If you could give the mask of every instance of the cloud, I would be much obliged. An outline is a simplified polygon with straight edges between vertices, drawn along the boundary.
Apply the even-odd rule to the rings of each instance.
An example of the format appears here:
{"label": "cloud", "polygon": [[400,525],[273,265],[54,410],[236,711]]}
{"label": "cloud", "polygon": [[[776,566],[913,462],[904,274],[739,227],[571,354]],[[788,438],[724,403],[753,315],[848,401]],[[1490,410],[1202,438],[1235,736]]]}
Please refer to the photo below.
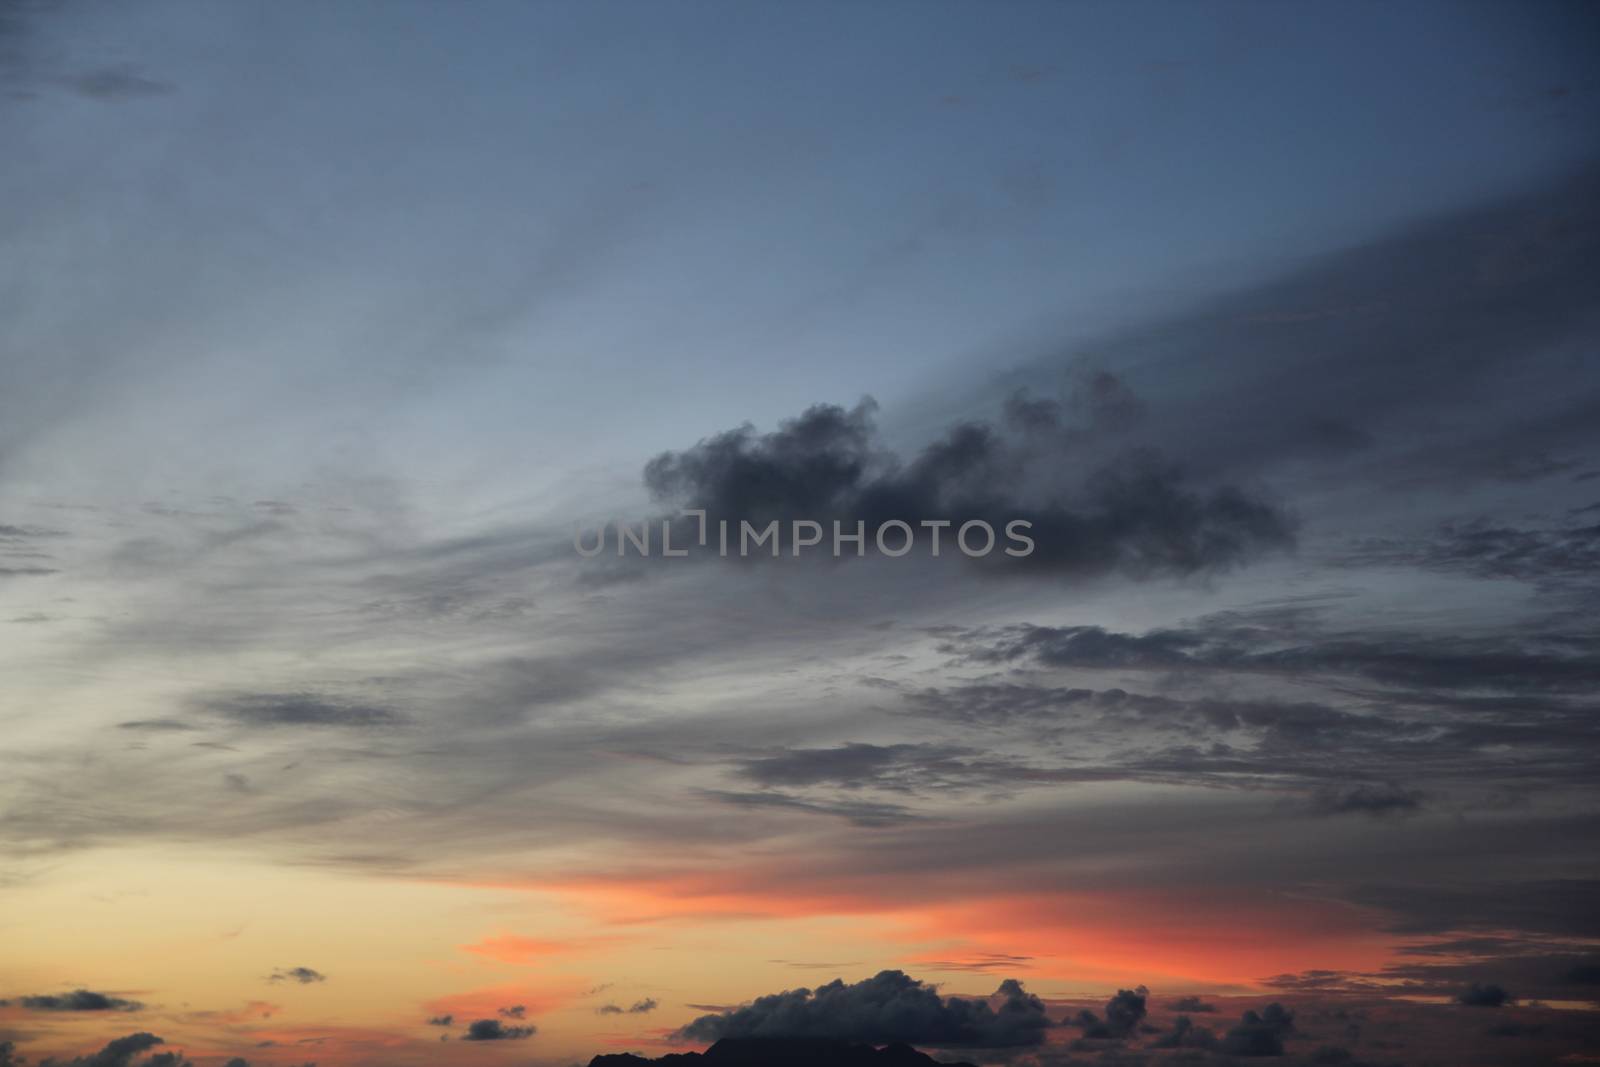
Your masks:
{"label": "cloud", "polygon": [[1196,1025],[1187,1015],[1179,1015],[1174,1021],[1172,1029],[1151,1041],[1149,1047],[1157,1049],[1173,1049],[1184,1048],[1215,1049],[1218,1044],[1217,1036],[1210,1029]]}
{"label": "cloud", "polygon": [[[61,1063],[51,1062],[50,1067],[127,1067],[137,1055],[165,1042],[159,1036],[146,1032],[140,1032],[112,1040],[97,1052]],[[176,1054],[161,1054],[144,1060],[144,1067],[177,1067],[180,1061]]]}
{"label": "cloud", "polygon": [[1513,998],[1505,989],[1498,985],[1474,983],[1458,994],[1456,998],[1457,1002],[1463,1005],[1477,1007],[1499,1007],[1511,1002]]}
{"label": "cloud", "polygon": [[497,1012],[501,1017],[511,1019],[525,1019],[527,1010],[525,1005],[518,1004],[513,1006],[498,1008]]}
{"label": "cloud", "polygon": [[838,747],[787,750],[779,754],[747,760],[741,765],[740,774],[766,786],[808,786],[822,784],[856,787],[866,784],[879,784],[891,773],[914,762],[921,762],[932,756],[956,755],[961,751],[915,744],[883,745],[849,743]]}
{"label": "cloud", "polygon": [[1171,1011],[1189,1013],[1215,1013],[1218,1009],[1214,1004],[1206,1003],[1198,996],[1187,996],[1175,999],[1167,1006]]}
{"label": "cloud", "polygon": [[1600,985],[1600,964],[1590,964],[1576,964],[1563,974],[1562,981],[1569,984],[1595,986]]}
{"label": "cloud", "polygon": [[953,642],[951,647],[978,662],[1003,663],[1029,660],[1045,666],[1102,669],[1217,671],[1274,676],[1347,676],[1395,686],[1516,692],[1581,692],[1600,682],[1600,656],[1573,646],[1578,635],[1534,632],[1465,636],[1399,632],[1326,632],[1299,617],[1219,613],[1187,627],[1155,629],[1137,635],[1088,625],[1058,627],[1026,625],[1007,627],[976,643]]}
{"label": "cloud", "polygon": [[267,979],[271,982],[292,982],[304,985],[323,982],[327,980],[327,976],[311,968],[303,966],[297,966],[292,968],[275,970]]}
{"label": "cloud", "polygon": [[1600,266],[1600,168],[1591,164],[1542,184],[1412,223],[1183,312],[1132,324],[1126,329],[1066,344],[1048,337],[1033,365],[997,378],[995,394],[1052,378],[1090,353],[1103,365],[1122,369],[1146,402],[1148,436],[1202,470],[1238,477],[1289,467],[1302,485],[1324,478],[1415,495],[1419,490],[1564,480],[1589,466],[1600,438],[1600,397],[1570,358],[1591,345],[1596,322],[1591,294]]}
{"label": "cloud", "polygon": [[100,1012],[105,1011],[128,1012],[143,1010],[144,1005],[139,1002],[115,997],[85,989],[78,989],[70,993],[57,995],[51,994],[20,997],[20,1005],[28,1010],[42,1012]]}
{"label": "cloud", "polygon": [[1248,1010],[1244,1013],[1239,1024],[1228,1031],[1222,1040],[1221,1050],[1227,1054],[1244,1057],[1281,1055],[1284,1049],[1283,1038],[1294,1031],[1294,1013],[1275,1001],[1259,1011]]}
{"label": "cloud", "polygon": [[1147,1014],[1147,1004],[1148,990],[1142,986],[1134,990],[1120,989],[1106,1004],[1103,1018],[1085,1008],[1074,1018],[1073,1023],[1084,1031],[1084,1037],[1091,1039],[1120,1039],[1131,1035]]}
{"label": "cloud", "polygon": [[243,694],[207,701],[207,709],[234,723],[254,727],[304,726],[325,726],[358,728],[393,726],[405,721],[403,717],[390,709],[338,701],[314,694],[302,692]]}
{"label": "cloud", "polygon": [[750,792],[706,789],[697,791],[699,796],[739,808],[784,810],[839,818],[855,826],[868,827],[883,827],[916,820],[920,817],[903,805],[852,799],[834,801],[809,799],[779,792]]}
{"label": "cloud", "polygon": [[897,970],[885,970],[871,978],[847,985],[841,978],[813,990],[802,988],[760,997],[748,1005],[695,1019],[676,1032],[680,1039],[709,1042],[725,1038],[823,1038],[872,1044],[899,1043],[945,1048],[1014,1048],[1038,1045],[1052,1024],[1040,999],[1025,992],[1020,982],[1008,979],[997,989],[998,1008],[986,1001],[940,996],[934,988]]}
{"label": "cloud", "polygon": [[1361,814],[1378,817],[1413,813],[1421,808],[1424,794],[1416,790],[1406,789],[1392,783],[1379,784],[1331,785],[1320,788],[1312,795],[1310,807],[1315,814],[1326,815]]}
{"label": "cloud", "polygon": [[454,1017],[452,1014],[444,1014],[431,1017],[427,1020],[427,1025],[439,1027],[449,1027],[453,1025]]}
{"label": "cloud", "polygon": [[61,84],[89,98],[106,101],[125,100],[164,95],[173,91],[175,87],[170,83],[146,77],[133,66],[125,64],[105,67],[78,74],[57,78]]}
{"label": "cloud", "polygon": [[67,536],[65,531],[48,527],[0,523],[0,551],[12,554],[29,554],[34,547],[30,542],[61,538]]}
{"label": "cloud", "polygon": [[657,1001],[652,998],[646,998],[635,1002],[636,1003],[625,1009],[618,1005],[610,1003],[604,1005],[597,1009],[597,1014],[606,1015],[633,1014],[646,1014],[653,1011],[659,1006]]}
{"label": "cloud", "polygon": [[520,1040],[533,1036],[537,1031],[537,1027],[531,1025],[525,1026],[505,1026],[500,1019],[480,1019],[470,1023],[467,1030],[462,1036],[462,1040],[477,1041]]}
{"label": "cloud", "polygon": [[882,1048],[826,1038],[728,1038],[719,1041],[704,1053],[671,1053],[652,1060],[631,1054],[601,1054],[590,1060],[590,1067],[777,1067],[975,1067],[966,1063],[946,1063],[902,1044],[891,1044]]}
{"label": "cloud", "polygon": [[[1015,557],[997,551],[983,558],[985,571],[1094,575],[1118,572],[1137,577],[1222,570],[1292,544],[1294,524],[1285,512],[1263,499],[1232,486],[1197,487],[1180,467],[1150,449],[1126,449],[1085,469],[1075,451],[1084,440],[1134,417],[1119,384],[1099,387],[1106,396],[1084,424],[1062,422],[1057,405],[1023,396],[1012,397],[1002,423],[963,422],[907,462],[879,443],[870,398],[851,409],[816,404],[770,433],[759,434],[748,425],[707,438],[685,451],[662,453],[646,465],[645,484],[657,499],[686,509],[704,509],[710,522],[790,523],[810,520],[832,531],[831,522],[864,523],[870,545],[885,522],[900,521],[920,532],[914,544],[931,553],[932,534],[918,525],[924,520],[949,520],[941,552],[957,555],[954,534],[966,521],[985,521],[1000,537],[1012,520],[1027,520],[1034,547],[1030,555]],[[679,544],[698,534],[698,521],[684,521]],[[896,533],[885,543],[897,546],[905,535]]]}
{"label": "cloud", "polygon": [[1359,539],[1341,560],[1349,565],[1406,567],[1492,579],[1516,579],[1544,586],[1560,586],[1573,581],[1592,582],[1600,571],[1600,524],[1547,526],[1513,525],[1505,521],[1485,517],[1469,522],[1444,522],[1431,536],[1408,538]]}

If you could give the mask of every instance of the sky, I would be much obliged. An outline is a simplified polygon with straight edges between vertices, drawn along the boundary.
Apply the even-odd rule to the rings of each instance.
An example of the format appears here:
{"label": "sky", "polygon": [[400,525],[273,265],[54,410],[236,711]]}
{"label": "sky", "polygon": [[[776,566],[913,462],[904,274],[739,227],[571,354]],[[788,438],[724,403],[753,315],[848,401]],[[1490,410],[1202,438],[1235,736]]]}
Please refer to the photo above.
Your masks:
{"label": "sky", "polygon": [[[1600,628],[1600,17],[1588,3],[1031,3],[105,2],[0,0],[0,1066],[241,1067],[584,1064],[598,1052],[661,1054],[751,1035],[904,1042],[970,1063],[1575,1063],[1600,1055]],[[715,553],[716,520],[780,525],[781,552]],[[994,552],[969,557],[954,531],[981,520],[1000,533]],[[618,552],[618,524],[653,532],[653,553]],[[915,535],[903,556],[873,541],[889,521]],[[1006,556],[1008,522],[1028,522],[1032,552]],[[795,524],[816,522],[823,544],[795,553]],[[867,529],[861,555],[825,535]],[[936,556],[924,521],[951,521]]]}

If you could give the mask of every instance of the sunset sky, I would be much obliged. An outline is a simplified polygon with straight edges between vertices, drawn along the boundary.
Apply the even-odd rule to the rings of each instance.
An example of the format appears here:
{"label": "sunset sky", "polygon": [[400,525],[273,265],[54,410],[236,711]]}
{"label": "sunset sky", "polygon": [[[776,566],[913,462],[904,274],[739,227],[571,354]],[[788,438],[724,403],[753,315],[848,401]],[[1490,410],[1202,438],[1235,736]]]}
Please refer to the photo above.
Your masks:
{"label": "sunset sky", "polygon": [[[952,1049],[946,1058],[1032,1067],[1235,1054],[1286,1005],[1283,1062],[1483,1063],[1600,1062],[1600,8],[1592,4],[497,2],[0,2],[0,1067],[216,1067],[581,1065],[597,1052],[690,1050],[771,1022],[779,992],[801,990],[810,1033]],[[693,509],[738,521],[1030,520],[1029,557],[816,552],[757,558],[579,555],[573,532],[619,521],[685,531]],[[937,1026],[888,1031],[855,1010],[885,989],[932,1007]],[[988,998],[974,1036],[951,1037],[966,998]],[[1217,1032],[1196,1046],[1177,1014]]]}

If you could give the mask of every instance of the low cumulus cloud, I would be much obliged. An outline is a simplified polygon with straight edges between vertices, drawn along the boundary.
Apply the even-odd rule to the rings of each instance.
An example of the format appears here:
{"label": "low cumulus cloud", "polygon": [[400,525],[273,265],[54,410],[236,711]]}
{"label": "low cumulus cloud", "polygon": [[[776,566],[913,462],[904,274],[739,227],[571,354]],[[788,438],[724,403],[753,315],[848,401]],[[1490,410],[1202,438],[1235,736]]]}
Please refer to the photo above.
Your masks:
{"label": "low cumulus cloud", "polygon": [[[1166,1050],[1177,1049],[1202,1050],[1243,1058],[1282,1056],[1285,1052],[1284,1038],[1295,1032],[1294,1013],[1276,1001],[1259,1010],[1246,1010],[1239,1022],[1220,1037],[1211,1029],[1194,1023],[1187,1015],[1180,1015],[1175,1019],[1171,1029],[1149,1042],[1148,1048]],[[1348,1063],[1348,1058],[1335,1057],[1325,1061],[1332,1063]]]}
{"label": "low cumulus cloud", "polygon": [[850,985],[839,978],[814,990],[801,988],[760,997],[750,1004],[697,1018],[675,1033],[679,1039],[707,1042],[728,1038],[822,1038],[875,1044],[898,1043],[945,1048],[1018,1048],[1038,1045],[1052,1024],[1039,997],[1027,993],[1020,982],[1008,978],[990,999],[998,999],[998,1007],[988,1001],[939,996],[936,988],[897,970],[888,970]]}
{"label": "low cumulus cloud", "polygon": [[1133,1033],[1147,1014],[1148,991],[1143,985],[1133,990],[1119,990],[1106,1004],[1103,1017],[1087,1009],[1081,1010],[1072,1022],[1084,1031],[1084,1037],[1091,1039],[1118,1039],[1126,1037]]}
{"label": "low cumulus cloud", "polygon": [[597,1014],[606,1015],[637,1014],[646,1014],[655,1010],[658,1006],[658,1002],[652,998],[643,998],[626,1009],[614,1003],[606,1004],[597,1009]]}
{"label": "low cumulus cloud", "polygon": [[[112,1040],[96,1052],[67,1061],[48,1060],[39,1067],[129,1067],[140,1054],[166,1042],[162,1038],[148,1032],[139,1032]],[[188,1063],[179,1053],[163,1052],[148,1057],[142,1061],[141,1067],[188,1067]]]}

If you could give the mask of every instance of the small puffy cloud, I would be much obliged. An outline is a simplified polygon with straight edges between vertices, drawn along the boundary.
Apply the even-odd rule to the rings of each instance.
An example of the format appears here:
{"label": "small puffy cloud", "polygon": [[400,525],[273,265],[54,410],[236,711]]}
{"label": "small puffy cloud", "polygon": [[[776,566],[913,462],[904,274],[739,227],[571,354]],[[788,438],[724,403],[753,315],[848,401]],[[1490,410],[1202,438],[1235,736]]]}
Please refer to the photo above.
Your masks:
{"label": "small puffy cloud", "polygon": [[327,980],[327,976],[311,968],[303,966],[276,969],[268,978],[270,982],[292,982],[300,984],[310,984],[323,982]]}
{"label": "small puffy cloud", "polygon": [[531,1025],[525,1026],[507,1026],[499,1019],[480,1019],[470,1023],[462,1040],[473,1041],[519,1040],[530,1037],[537,1032],[537,1028]]}
{"label": "small puffy cloud", "polygon": [[604,1005],[597,1009],[597,1014],[606,1015],[635,1014],[646,1014],[655,1010],[658,1006],[658,1002],[652,998],[644,998],[625,1009],[618,1005],[610,1003]]}
{"label": "small puffy cloud", "polygon": [[454,1017],[452,1014],[442,1014],[428,1019],[426,1024],[431,1026],[446,1027],[453,1025]]}
{"label": "small puffy cloud", "polygon": [[21,997],[20,1005],[27,1010],[43,1012],[84,1012],[117,1011],[129,1012],[141,1010],[144,1006],[139,1002],[110,996],[85,989],[79,989],[66,994],[51,994]]}

